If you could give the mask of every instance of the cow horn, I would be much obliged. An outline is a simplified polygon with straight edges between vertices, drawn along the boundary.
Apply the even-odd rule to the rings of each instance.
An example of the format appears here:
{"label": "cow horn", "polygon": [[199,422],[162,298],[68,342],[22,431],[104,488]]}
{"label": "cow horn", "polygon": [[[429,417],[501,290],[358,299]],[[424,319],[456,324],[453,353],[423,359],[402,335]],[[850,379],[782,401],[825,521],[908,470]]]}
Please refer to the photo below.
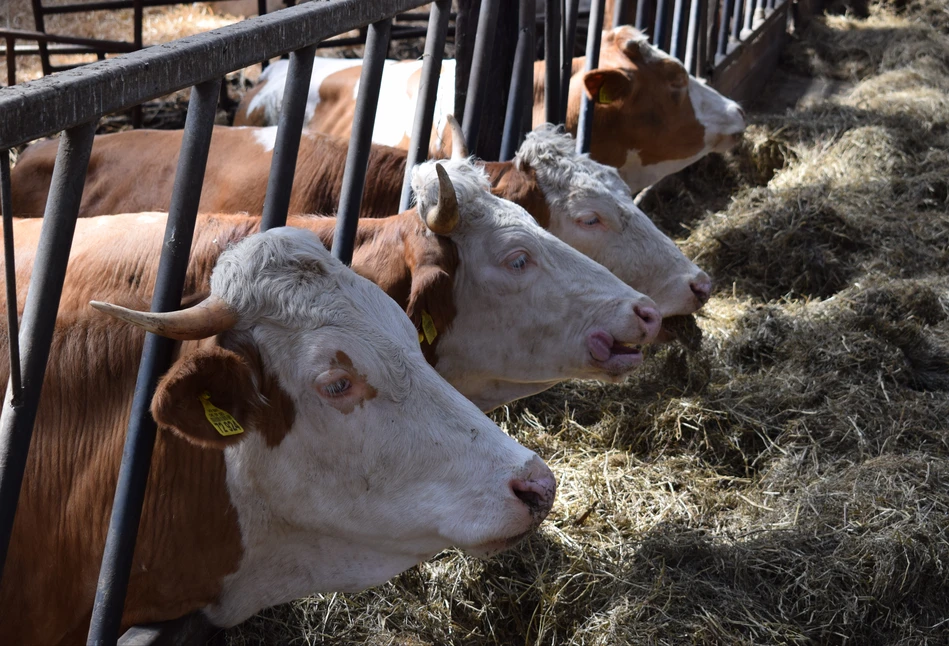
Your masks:
{"label": "cow horn", "polygon": [[458,203],[454,187],[447,173],[441,164],[435,164],[439,185],[438,202],[426,215],[425,220],[426,224],[430,230],[437,234],[448,235],[456,228],[460,218]]}
{"label": "cow horn", "polygon": [[193,306],[183,310],[161,313],[141,312],[98,301],[91,301],[90,305],[95,309],[108,315],[135,325],[158,335],[178,340],[196,340],[210,337],[230,329],[237,323],[237,316],[224,300],[212,294],[208,298]]}
{"label": "cow horn", "polygon": [[449,113],[447,119],[452,135],[452,150],[451,159],[464,159],[468,157],[469,153],[461,126],[454,116]]}

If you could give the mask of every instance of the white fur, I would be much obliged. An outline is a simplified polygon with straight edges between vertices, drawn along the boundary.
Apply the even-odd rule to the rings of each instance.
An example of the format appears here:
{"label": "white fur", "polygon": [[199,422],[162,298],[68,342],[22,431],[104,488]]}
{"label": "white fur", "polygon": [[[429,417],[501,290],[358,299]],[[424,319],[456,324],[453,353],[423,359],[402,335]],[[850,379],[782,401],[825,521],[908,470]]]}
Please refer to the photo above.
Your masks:
{"label": "white fur", "polygon": [[[296,414],[292,429],[279,445],[272,448],[250,427],[240,441],[225,450],[228,492],[238,516],[243,548],[239,570],[225,578],[220,599],[204,610],[214,625],[232,626],[265,607],[317,592],[358,590],[380,583],[452,544],[480,552],[533,528],[539,522],[509,489],[512,478],[549,478],[549,471],[534,453],[517,444],[435,373],[422,357],[413,326],[397,305],[375,286],[332,259],[313,233],[293,228],[279,228],[247,238],[220,256],[211,280],[212,293],[224,299],[238,313],[239,325],[231,334],[253,339],[265,368],[292,399]],[[338,352],[344,352],[375,393],[347,413],[330,404],[317,392],[318,377],[332,368]]]}
{"label": "white fur", "polygon": [[[266,83],[262,89],[255,95],[248,106],[247,114],[251,114],[258,109],[263,109],[262,125],[277,125],[283,102],[283,97],[290,61],[281,59],[270,64],[259,77],[258,83]],[[362,64],[362,59],[334,59],[317,57],[314,62],[308,94],[305,115],[305,123],[311,119],[320,100],[319,89],[324,79],[333,73]]]}
{"label": "white fur", "polygon": [[[663,316],[693,313],[701,304],[696,299],[690,286],[691,282],[708,283],[709,277],[686,257],[670,238],[657,229],[650,219],[634,204],[630,190],[617,171],[576,152],[573,138],[545,124],[527,135],[515,158],[515,164],[520,170],[533,169],[551,212],[550,232],[571,246],[600,263],[629,285],[653,298]],[[586,227],[580,221],[598,216],[602,226]]]}
{"label": "white fur", "polygon": [[270,127],[252,128],[252,131],[255,141],[260,145],[264,152],[270,152],[274,149],[277,133],[277,126],[268,126]]}
{"label": "white fur", "polygon": [[[466,160],[451,160],[444,163],[455,188],[461,211],[460,224],[449,236],[456,245],[461,262],[453,283],[457,317],[439,342],[437,369],[452,384],[484,410],[545,389],[567,378],[617,379],[624,373],[614,374],[593,361],[586,344],[590,334],[601,329],[621,341],[640,344],[645,336],[632,310],[637,306],[653,307],[655,303],[619,280],[603,267],[544,230],[521,207],[490,195],[485,171]],[[438,193],[434,161],[414,168],[412,182],[422,217],[436,204]],[[511,272],[505,260],[523,251],[528,254],[532,262],[522,273]]]}

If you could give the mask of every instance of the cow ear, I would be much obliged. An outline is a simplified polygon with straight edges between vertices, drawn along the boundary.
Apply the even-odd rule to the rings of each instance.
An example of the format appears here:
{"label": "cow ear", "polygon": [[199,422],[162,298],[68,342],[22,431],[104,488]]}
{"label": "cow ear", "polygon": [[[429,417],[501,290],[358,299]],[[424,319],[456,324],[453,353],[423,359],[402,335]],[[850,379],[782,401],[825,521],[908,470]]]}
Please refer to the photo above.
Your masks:
{"label": "cow ear", "polygon": [[518,204],[532,215],[537,223],[544,229],[549,229],[551,216],[549,206],[543,192],[539,189],[535,170],[524,162],[520,162],[519,168],[520,172],[506,172],[496,181],[491,190],[494,195]]}
{"label": "cow ear", "polygon": [[437,251],[429,251],[411,270],[412,277],[410,293],[406,312],[418,331],[420,345],[427,360],[432,364],[435,360],[435,350],[439,339],[449,328],[456,315],[456,308],[453,295],[455,271],[457,267],[457,253],[452,243],[446,239],[439,238]]}
{"label": "cow ear", "polygon": [[599,104],[610,104],[625,96],[631,91],[633,83],[622,71],[610,69],[596,69],[584,74],[583,81],[588,96]]}
{"label": "cow ear", "polygon": [[207,448],[222,449],[241,440],[261,401],[251,369],[238,354],[212,344],[179,358],[159,383],[152,401],[151,411],[156,422],[196,445]]}

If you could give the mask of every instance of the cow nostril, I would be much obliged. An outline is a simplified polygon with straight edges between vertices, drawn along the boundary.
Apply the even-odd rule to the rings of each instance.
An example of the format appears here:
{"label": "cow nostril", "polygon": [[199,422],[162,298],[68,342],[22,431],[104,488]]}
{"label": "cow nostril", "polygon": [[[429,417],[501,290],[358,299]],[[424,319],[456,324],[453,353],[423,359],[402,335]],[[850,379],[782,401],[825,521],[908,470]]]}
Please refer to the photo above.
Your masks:
{"label": "cow nostril", "polygon": [[538,492],[532,489],[519,486],[520,483],[513,483],[512,489],[516,497],[526,504],[530,509],[535,509],[541,506],[543,501],[543,496]]}
{"label": "cow nostril", "polygon": [[661,315],[654,307],[639,305],[635,305],[633,309],[635,314],[645,323],[647,329],[658,328],[661,322]]}
{"label": "cow nostril", "polygon": [[691,290],[700,304],[703,305],[709,300],[711,288],[710,282],[706,281],[691,281],[690,286]]}
{"label": "cow nostril", "polygon": [[539,479],[513,480],[510,485],[512,491],[516,497],[524,503],[533,514],[546,515],[552,506],[556,486],[552,475],[548,478],[540,477]]}

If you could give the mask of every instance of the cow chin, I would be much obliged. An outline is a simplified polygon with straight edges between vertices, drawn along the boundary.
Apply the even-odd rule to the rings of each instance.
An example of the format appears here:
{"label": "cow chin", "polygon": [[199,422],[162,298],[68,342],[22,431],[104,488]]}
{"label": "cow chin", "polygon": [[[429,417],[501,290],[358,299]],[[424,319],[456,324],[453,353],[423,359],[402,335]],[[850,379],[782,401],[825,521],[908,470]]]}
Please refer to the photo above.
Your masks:
{"label": "cow chin", "polygon": [[487,559],[514,547],[534,531],[533,528],[518,535],[504,539],[496,540],[470,547],[463,548],[463,551],[470,556],[482,559]]}

